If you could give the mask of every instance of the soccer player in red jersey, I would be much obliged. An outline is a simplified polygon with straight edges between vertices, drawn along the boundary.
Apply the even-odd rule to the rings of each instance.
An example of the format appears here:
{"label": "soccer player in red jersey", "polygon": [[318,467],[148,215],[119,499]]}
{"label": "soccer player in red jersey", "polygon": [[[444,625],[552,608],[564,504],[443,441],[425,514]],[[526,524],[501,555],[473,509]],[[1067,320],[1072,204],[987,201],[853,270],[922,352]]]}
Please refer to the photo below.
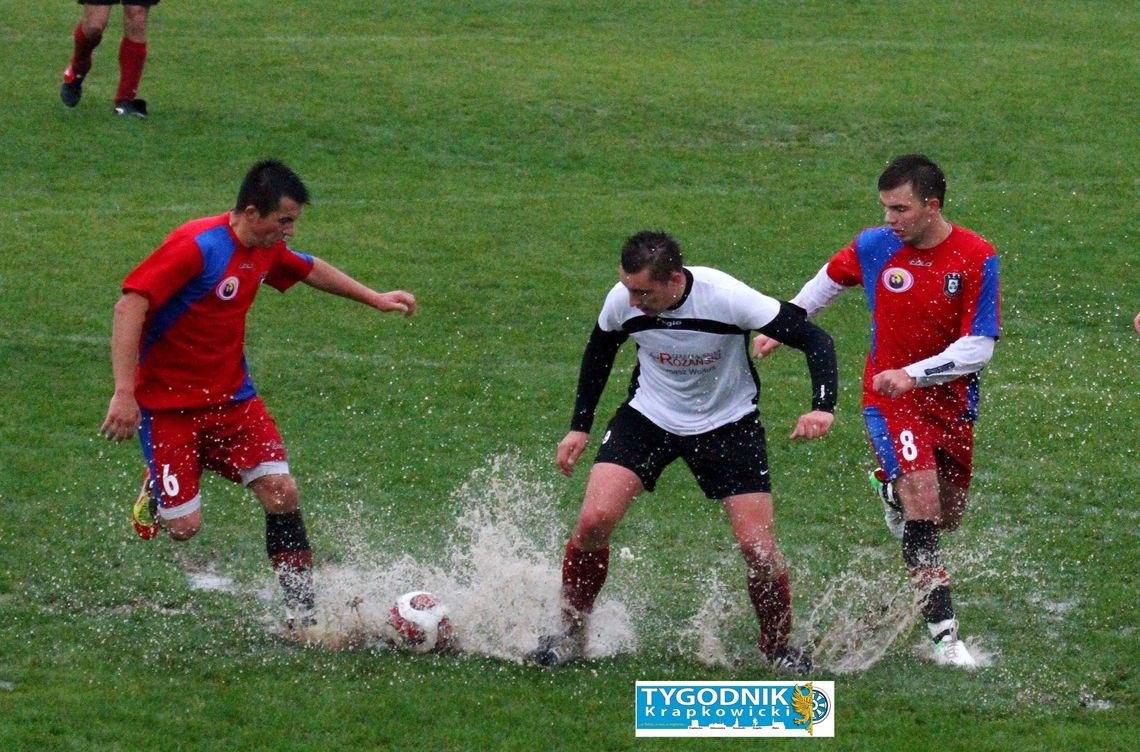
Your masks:
{"label": "soccer player in red jersey", "polygon": [[[972,667],[977,664],[959,637],[951,601],[950,582],[939,556],[939,533],[957,529],[967,503],[972,471],[973,423],[977,416],[979,373],[990,360],[999,331],[1000,308],[998,258],[992,246],[979,235],[951,223],[942,215],[946,181],[941,169],[924,155],[910,154],[894,159],[879,177],[878,187],[887,225],[862,231],[852,244],[835,255],[791,301],[813,316],[848,288],[862,284],[872,316],[871,341],[863,379],[864,416],[869,437],[880,464],[878,486],[886,507],[888,525],[901,540],[903,553],[911,578],[923,596],[922,612],[935,644],[935,658],[940,664]],[[780,343],[762,333],[754,339],[754,354],[763,357]]]}
{"label": "soccer player in red jersey", "polygon": [[92,54],[101,42],[110,17],[110,6],[121,4],[123,8],[123,35],[119,49],[120,78],[114,101],[114,112],[119,115],[143,118],[147,116],[147,102],[136,97],[147,58],[147,26],[150,8],[161,0],[78,0],[84,7],[83,17],[73,31],[74,49],[60,89],[61,100],[68,107],[75,107],[81,99],[83,82],[92,66]]}
{"label": "soccer player in red jersey", "polygon": [[174,540],[188,540],[203,526],[198,482],[204,469],[249,487],[265,509],[267,552],[285,593],[287,626],[308,626],[315,623],[311,549],[302,517],[297,487],[288,467],[284,442],[252,383],[244,354],[246,314],[263,282],[283,292],[297,282],[388,312],[414,313],[416,298],[402,289],[380,294],[321,259],[292,250],[287,244],[310,194],[296,174],[279,161],[267,160],[254,165],[243,180],[233,211],[184,223],[126,277],[114,313],[111,354],[115,388],[101,431],[109,440],[120,441],[138,434],[149,473],[133,515],[140,537],[151,538],[161,525]]}

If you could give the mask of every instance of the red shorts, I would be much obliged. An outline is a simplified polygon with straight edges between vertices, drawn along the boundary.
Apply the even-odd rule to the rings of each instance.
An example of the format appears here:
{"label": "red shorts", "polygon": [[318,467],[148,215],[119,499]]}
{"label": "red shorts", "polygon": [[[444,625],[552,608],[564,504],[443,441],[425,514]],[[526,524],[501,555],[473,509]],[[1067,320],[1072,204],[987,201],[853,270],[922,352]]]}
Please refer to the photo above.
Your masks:
{"label": "red shorts", "polygon": [[864,417],[870,441],[881,466],[889,480],[914,471],[937,469],[939,475],[962,489],[969,488],[972,474],[973,422],[963,418],[952,418],[936,413],[905,410],[888,411],[878,407],[865,407]]}
{"label": "red shorts", "polygon": [[161,517],[169,519],[187,516],[200,508],[199,483],[203,470],[211,470],[231,481],[245,485],[267,474],[288,474],[285,445],[273,419],[259,396],[238,402],[201,409],[144,411],[139,435],[143,453],[150,471],[153,491],[158,499]]}

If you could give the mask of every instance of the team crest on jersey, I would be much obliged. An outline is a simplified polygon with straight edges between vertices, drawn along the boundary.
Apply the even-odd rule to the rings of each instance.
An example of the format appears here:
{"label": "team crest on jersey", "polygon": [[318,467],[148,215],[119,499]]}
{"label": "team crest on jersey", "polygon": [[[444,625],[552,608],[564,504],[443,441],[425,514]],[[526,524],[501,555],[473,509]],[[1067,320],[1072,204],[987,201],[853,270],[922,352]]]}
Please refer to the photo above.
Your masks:
{"label": "team crest on jersey", "polygon": [[944,279],[944,291],[946,295],[952,297],[957,295],[961,290],[962,273],[947,273]]}
{"label": "team crest on jersey", "polygon": [[239,278],[235,276],[230,276],[221,281],[216,288],[216,293],[219,298],[225,301],[232,300],[237,294],[240,284]]}
{"label": "team crest on jersey", "polygon": [[887,290],[898,293],[904,292],[910,289],[913,285],[914,281],[914,277],[908,270],[898,267],[890,267],[883,272],[881,278],[883,284]]}

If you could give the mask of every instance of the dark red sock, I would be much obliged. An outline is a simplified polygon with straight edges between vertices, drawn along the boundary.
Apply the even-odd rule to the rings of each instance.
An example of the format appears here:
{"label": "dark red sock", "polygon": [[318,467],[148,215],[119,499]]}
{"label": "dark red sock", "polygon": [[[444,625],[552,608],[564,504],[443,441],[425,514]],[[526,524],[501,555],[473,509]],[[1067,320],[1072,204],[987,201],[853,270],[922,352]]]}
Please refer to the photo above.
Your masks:
{"label": "dark red sock", "polygon": [[756,612],[761,629],[761,634],[758,644],[762,652],[770,659],[779,648],[786,646],[792,623],[791,594],[788,575],[786,572],[775,579],[763,579],[759,573],[750,569],[748,577],[748,591]]}
{"label": "dark red sock", "polygon": [[73,54],[66,75],[72,80],[86,75],[92,67],[92,54],[95,48],[100,44],[102,37],[102,32],[96,32],[90,37],[85,35],[81,23],[76,26],[73,34],[74,46]]}
{"label": "dark red sock", "polygon": [[147,44],[134,42],[124,37],[121,42],[119,51],[120,77],[119,85],[114,102],[119,103],[135,99],[140,84],[147,55]]}
{"label": "dark red sock", "polygon": [[579,612],[588,613],[592,610],[594,602],[606,579],[608,572],[609,547],[593,552],[580,550],[571,543],[567,543],[562,569],[562,595],[567,605]]}
{"label": "dark red sock", "polygon": [[313,557],[301,511],[284,514],[266,514],[266,550],[272,565],[285,594],[286,606],[291,609],[313,609],[315,597],[312,578],[312,565]]}

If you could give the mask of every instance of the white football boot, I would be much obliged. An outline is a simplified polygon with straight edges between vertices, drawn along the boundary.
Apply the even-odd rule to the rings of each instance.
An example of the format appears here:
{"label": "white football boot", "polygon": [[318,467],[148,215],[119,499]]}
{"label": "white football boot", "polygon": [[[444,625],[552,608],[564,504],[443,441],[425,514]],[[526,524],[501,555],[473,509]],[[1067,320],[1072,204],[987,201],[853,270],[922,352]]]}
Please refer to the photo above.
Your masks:
{"label": "white football boot", "polygon": [[876,475],[877,470],[868,473],[868,477],[883,504],[884,512],[884,520],[891,534],[900,541],[903,537],[905,522],[902,504],[895,492],[894,485],[891,481],[883,482]]}
{"label": "white football boot", "polygon": [[933,657],[936,664],[944,666],[953,666],[970,669],[978,668],[978,663],[965,644],[958,636],[958,625],[956,619],[950,628],[950,632],[942,637],[934,646]]}

